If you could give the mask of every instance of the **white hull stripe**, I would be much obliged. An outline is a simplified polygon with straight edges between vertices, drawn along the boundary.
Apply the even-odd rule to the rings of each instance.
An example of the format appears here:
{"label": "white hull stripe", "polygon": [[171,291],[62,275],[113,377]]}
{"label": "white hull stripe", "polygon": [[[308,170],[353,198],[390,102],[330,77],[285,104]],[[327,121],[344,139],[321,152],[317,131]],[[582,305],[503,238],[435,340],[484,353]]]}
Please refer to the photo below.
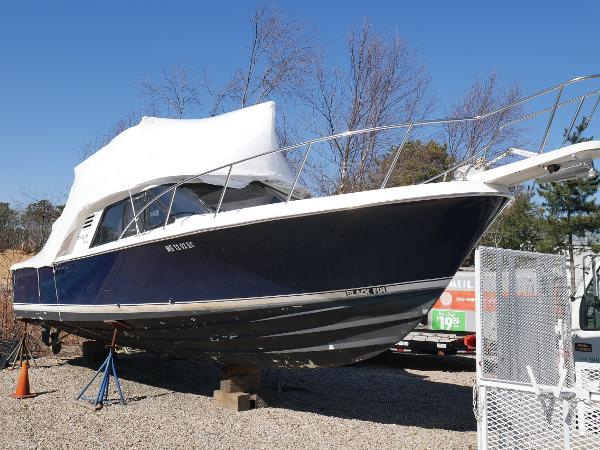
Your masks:
{"label": "white hull stripe", "polygon": [[330,291],[307,294],[297,294],[281,296],[246,298],[169,303],[123,304],[118,305],[114,304],[104,305],[41,304],[19,303],[14,304],[14,312],[34,312],[89,313],[112,314],[168,312],[203,311],[211,311],[233,309],[245,309],[266,306],[293,304],[299,304],[329,300],[351,298],[365,298],[402,292],[414,291],[439,288],[445,288],[448,284],[452,277],[414,281],[396,284],[373,286],[336,291]]}

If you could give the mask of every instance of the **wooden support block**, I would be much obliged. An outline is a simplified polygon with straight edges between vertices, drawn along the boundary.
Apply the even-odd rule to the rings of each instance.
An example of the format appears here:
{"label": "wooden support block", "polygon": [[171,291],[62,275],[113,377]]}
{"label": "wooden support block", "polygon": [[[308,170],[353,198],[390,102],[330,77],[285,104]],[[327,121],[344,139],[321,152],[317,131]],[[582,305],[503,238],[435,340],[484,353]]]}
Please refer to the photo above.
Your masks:
{"label": "wooden support block", "polygon": [[220,385],[220,391],[227,393],[245,392],[245,389],[232,381],[233,380],[227,379],[229,380],[221,380]]}
{"label": "wooden support block", "polygon": [[260,395],[255,393],[250,395],[250,405],[251,409],[261,408],[268,407],[267,403]]}
{"label": "wooden support block", "polygon": [[260,388],[260,369],[253,367],[231,366],[226,366],[222,368],[221,379],[221,383],[220,388],[225,392],[247,392],[252,393],[257,392]]}
{"label": "wooden support block", "polygon": [[215,391],[213,397],[216,405],[236,411],[244,411],[258,406],[261,402],[260,398],[255,393],[259,391],[260,387],[260,369],[254,367],[232,366],[226,366],[222,369],[220,385],[220,389]]}
{"label": "wooden support block", "polygon": [[260,391],[260,379],[239,379],[235,376],[234,378],[220,381],[220,390],[226,393],[244,392],[253,393]]}
{"label": "wooden support block", "polygon": [[232,410],[238,412],[242,411],[246,411],[250,409],[250,395],[246,393],[241,392],[231,393],[226,393],[219,390],[215,390],[213,396],[214,403],[218,406]]}

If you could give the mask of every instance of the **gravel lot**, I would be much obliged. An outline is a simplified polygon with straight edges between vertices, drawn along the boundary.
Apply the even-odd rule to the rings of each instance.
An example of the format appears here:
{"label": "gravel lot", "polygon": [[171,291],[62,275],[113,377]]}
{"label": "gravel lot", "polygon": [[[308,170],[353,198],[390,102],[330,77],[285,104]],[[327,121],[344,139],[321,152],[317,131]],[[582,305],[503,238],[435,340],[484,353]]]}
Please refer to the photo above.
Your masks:
{"label": "gravel lot", "polygon": [[471,389],[474,379],[474,360],[466,358],[417,357],[410,355],[391,355],[351,367],[283,371],[284,391],[277,392],[277,370],[263,371],[263,388],[269,407],[238,413],[212,406],[211,396],[218,383],[218,367],[198,361],[158,359],[144,353],[118,356],[117,366],[128,405],[123,407],[114,404],[95,412],[88,403],[73,400],[95,369],[79,357],[46,357],[39,360],[40,369],[30,369],[31,390],[45,393],[33,399],[17,400],[7,397],[15,388],[18,371],[0,370],[0,447],[16,449],[43,448],[363,448],[476,448],[476,425],[471,408]]}

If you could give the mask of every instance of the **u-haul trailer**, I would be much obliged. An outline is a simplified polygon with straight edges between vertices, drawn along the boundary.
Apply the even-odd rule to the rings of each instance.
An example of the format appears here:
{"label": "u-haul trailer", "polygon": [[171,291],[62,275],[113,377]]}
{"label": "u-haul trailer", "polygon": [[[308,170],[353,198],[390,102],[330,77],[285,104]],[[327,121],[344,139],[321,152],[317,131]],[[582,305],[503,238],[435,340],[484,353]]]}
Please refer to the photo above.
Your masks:
{"label": "u-haul trailer", "polygon": [[[475,328],[476,315],[475,308],[475,272],[473,268],[461,268],[453,278],[448,286],[427,315],[426,320],[389,350],[396,353],[435,354],[439,355],[474,354],[476,341]],[[600,363],[600,255],[586,255],[582,260],[578,283],[579,287],[571,303],[571,312],[575,363]]]}
{"label": "u-haul trailer", "polygon": [[475,352],[475,271],[471,268],[461,268],[453,278],[445,290],[429,312],[425,320],[403,339],[390,349],[393,353],[403,353],[436,354],[440,355],[469,354]]}

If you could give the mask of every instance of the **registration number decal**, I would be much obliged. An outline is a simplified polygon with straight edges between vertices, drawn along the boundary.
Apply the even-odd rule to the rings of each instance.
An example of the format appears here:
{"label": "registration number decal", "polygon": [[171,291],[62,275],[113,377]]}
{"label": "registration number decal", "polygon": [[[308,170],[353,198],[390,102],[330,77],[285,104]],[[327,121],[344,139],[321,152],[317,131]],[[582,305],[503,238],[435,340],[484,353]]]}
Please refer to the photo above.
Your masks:
{"label": "registration number decal", "polygon": [[174,244],[166,245],[164,246],[167,251],[167,252],[171,252],[187,250],[194,248],[194,244],[190,241],[185,241],[187,242],[183,242]]}

